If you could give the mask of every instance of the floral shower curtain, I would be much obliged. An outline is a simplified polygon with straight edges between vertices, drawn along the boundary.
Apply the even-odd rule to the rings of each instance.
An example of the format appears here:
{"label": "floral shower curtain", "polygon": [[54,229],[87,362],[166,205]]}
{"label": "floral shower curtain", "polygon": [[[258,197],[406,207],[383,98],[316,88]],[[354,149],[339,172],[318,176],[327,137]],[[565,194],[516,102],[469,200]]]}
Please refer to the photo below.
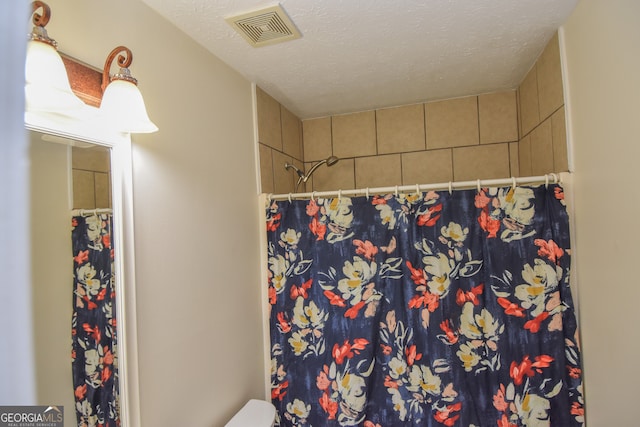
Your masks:
{"label": "floral shower curtain", "polygon": [[569,285],[569,230],[563,190],[558,184],[538,187],[492,188],[365,197],[272,202],[267,210],[269,300],[271,309],[271,396],[278,413],[279,426],[356,426],[375,427],[400,426],[575,426],[584,424],[584,408],[577,325]]}
{"label": "floral shower curtain", "polygon": [[72,322],[72,367],[76,414],[79,426],[95,426],[114,427],[120,425],[119,406],[119,387],[117,353],[115,278],[113,272],[114,251],[111,241],[111,232],[113,223],[111,214],[95,214],[88,216],[76,216],[72,218],[72,240],[74,267],[74,294]]}

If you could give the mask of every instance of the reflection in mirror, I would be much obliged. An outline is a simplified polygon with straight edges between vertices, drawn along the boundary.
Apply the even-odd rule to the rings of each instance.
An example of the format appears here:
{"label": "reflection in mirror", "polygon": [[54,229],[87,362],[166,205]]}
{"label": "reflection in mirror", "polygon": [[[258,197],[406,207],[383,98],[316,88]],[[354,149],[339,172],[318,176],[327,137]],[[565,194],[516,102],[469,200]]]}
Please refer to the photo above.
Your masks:
{"label": "reflection in mirror", "polygon": [[[112,310],[101,304],[110,297],[105,292],[111,286],[111,277],[98,277],[85,268],[86,277],[73,277],[79,264],[74,258],[72,236],[72,209],[108,211],[112,207],[111,186],[110,148],[41,133],[30,130],[31,192],[31,265],[33,283],[33,301],[37,395],[38,404],[64,406],[65,427],[78,425],[75,412],[76,401],[82,402],[82,392],[86,396],[88,392],[75,386],[71,360],[88,345],[79,341],[78,337],[88,333],[94,339],[98,333],[91,324],[86,332],[84,326],[93,320],[80,320],[73,338],[75,342],[72,347],[72,317],[79,312],[79,307],[90,310],[93,318],[101,311],[111,311],[115,320],[115,305]],[[108,346],[108,355],[103,344],[99,352],[88,349],[80,364],[90,391],[92,384],[108,383],[117,388],[115,378],[117,371],[113,358],[117,346]],[[101,327],[101,333],[115,335],[115,321],[112,328]],[[100,245],[111,244],[103,235],[94,240]],[[112,409],[117,414],[120,405],[114,402]],[[75,382],[78,383],[78,363],[76,366]],[[101,225],[105,214],[97,223]]]}
{"label": "reflection in mirror", "polygon": [[[92,113],[93,120],[58,113],[54,110],[25,111],[25,127],[31,131],[31,202],[33,293],[36,356],[37,398],[44,405],[63,405],[65,425],[119,425],[124,427],[140,425],[136,322],[131,146],[130,134],[112,127]],[[103,73],[62,54],[72,91],[96,113],[102,96],[101,86]],[[97,402],[93,395],[96,389],[104,385],[118,397]],[[76,419],[76,410],[80,410],[83,418]],[[109,299],[117,295],[117,304]],[[101,313],[102,317],[97,320],[95,313]],[[87,218],[87,210],[95,215]],[[109,216],[113,217],[113,229]],[[90,259],[92,269],[87,267]]]}

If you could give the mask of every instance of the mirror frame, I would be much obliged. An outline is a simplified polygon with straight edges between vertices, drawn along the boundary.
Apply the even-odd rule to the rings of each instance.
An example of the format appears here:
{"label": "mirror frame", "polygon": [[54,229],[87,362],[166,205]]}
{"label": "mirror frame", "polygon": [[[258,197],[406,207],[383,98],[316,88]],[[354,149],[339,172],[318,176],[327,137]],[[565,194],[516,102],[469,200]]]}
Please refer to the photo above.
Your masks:
{"label": "mirror frame", "polygon": [[66,117],[39,113],[25,113],[25,129],[111,148],[111,165],[112,211],[115,225],[112,238],[114,245],[114,265],[116,277],[116,291],[119,296],[116,308],[119,355],[120,397],[120,418],[123,427],[134,427],[140,425],[140,411],[136,312],[134,232],[132,181],[132,162],[131,139],[129,134],[116,133],[95,122],[86,123]]}

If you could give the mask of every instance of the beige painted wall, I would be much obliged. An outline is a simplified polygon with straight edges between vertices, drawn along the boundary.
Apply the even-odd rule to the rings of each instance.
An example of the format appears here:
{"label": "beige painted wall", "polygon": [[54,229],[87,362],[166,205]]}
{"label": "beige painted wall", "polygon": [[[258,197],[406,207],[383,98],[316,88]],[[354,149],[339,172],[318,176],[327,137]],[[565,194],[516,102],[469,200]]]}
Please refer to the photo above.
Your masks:
{"label": "beige painted wall", "polygon": [[63,405],[65,412],[65,427],[76,425],[71,364],[71,331],[73,275],[70,204],[70,180],[71,176],[70,153],[71,148],[67,145],[43,141],[38,134],[30,132],[31,207],[30,211],[31,231],[31,266],[34,332],[34,347],[36,367],[37,405]]}
{"label": "beige painted wall", "polygon": [[249,398],[264,398],[260,282],[258,199],[256,182],[251,84],[138,0],[97,1],[51,0],[52,18],[47,27],[50,35],[58,41],[60,50],[94,67],[101,68],[110,50],[121,44],[130,48],[135,56],[130,71],[138,80],[150,116],[160,129],[158,133],[133,136],[134,205],[141,414],[142,426],[222,426]]}
{"label": "beige painted wall", "polygon": [[636,225],[640,208],[638,171],[640,123],[640,56],[638,50],[640,39],[640,3],[636,0],[582,0],[564,27],[569,96],[567,104],[574,160],[575,236],[576,278],[578,282],[585,378],[587,420],[590,427],[611,426],[634,426],[640,423],[636,408],[640,375],[640,334],[636,319],[640,297],[640,281],[638,273],[638,245],[640,230]]}

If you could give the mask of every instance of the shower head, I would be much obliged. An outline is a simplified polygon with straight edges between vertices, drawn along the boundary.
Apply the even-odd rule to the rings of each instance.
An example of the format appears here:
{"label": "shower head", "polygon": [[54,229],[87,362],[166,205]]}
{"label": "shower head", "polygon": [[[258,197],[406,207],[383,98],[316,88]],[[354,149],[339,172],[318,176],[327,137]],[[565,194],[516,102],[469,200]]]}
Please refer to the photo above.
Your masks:
{"label": "shower head", "polygon": [[326,163],[328,167],[335,165],[339,160],[339,158],[335,156],[331,156],[326,159]]}

